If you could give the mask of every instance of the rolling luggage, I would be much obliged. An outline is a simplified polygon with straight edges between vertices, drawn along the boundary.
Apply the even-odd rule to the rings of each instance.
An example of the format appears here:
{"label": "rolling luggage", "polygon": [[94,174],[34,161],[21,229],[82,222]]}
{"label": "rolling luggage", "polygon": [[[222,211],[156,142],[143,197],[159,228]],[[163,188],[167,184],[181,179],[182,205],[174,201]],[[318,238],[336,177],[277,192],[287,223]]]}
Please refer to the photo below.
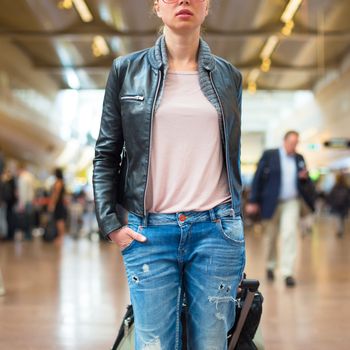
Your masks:
{"label": "rolling luggage", "polygon": [[[250,279],[242,279],[237,296],[236,313],[236,321],[233,327],[228,333],[228,350],[264,350],[263,344],[258,326],[261,319],[263,298],[262,294],[258,291],[259,281]],[[128,305],[126,314],[125,314],[116,339],[114,344],[111,350],[134,350],[134,318],[132,305]],[[183,305],[182,321],[183,327],[185,322],[186,305]],[[183,345],[182,349],[186,350],[186,335],[183,331]]]}
{"label": "rolling luggage", "polygon": [[52,214],[48,215],[48,220],[46,225],[44,229],[44,233],[42,237],[43,241],[48,242],[48,243],[54,241],[57,236],[57,231],[56,224],[54,218]]}

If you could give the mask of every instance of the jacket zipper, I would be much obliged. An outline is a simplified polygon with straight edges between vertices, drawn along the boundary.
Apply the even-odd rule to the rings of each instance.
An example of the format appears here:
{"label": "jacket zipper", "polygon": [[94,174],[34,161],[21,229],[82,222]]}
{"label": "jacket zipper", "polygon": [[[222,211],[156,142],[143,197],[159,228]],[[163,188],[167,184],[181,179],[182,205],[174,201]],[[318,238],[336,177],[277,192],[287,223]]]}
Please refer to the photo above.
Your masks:
{"label": "jacket zipper", "polygon": [[125,178],[124,191],[124,193],[126,188],[128,177],[129,167],[129,163],[126,149],[125,144],[123,147],[124,157],[126,158],[125,162],[126,160],[126,173]]}
{"label": "jacket zipper", "polygon": [[160,70],[159,73],[156,91],[155,96],[153,103],[151,116],[150,129],[150,142],[148,158],[147,173],[145,190],[144,195],[144,216],[146,216],[146,197],[148,186],[148,181],[150,169],[151,154],[152,140],[153,120],[156,105],[159,92],[160,84],[162,78],[162,74]]}
{"label": "jacket zipper", "polygon": [[[224,148],[225,153],[226,165],[226,170],[228,179],[228,183],[231,196],[232,197],[232,194],[233,192],[231,186],[230,175],[228,169],[229,165],[228,158],[227,146],[226,141],[226,131],[225,116],[224,111],[222,105],[222,103],[212,78],[212,72],[209,72],[209,75],[211,83],[217,98],[219,102],[221,112],[222,116],[224,131],[224,142],[225,150]],[[233,198],[232,198],[231,199],[232,209],[233,207]]]}
{"label": "jacket zipper", "polygon": [[144,100],[144,96],[136,95],[138,96],[123,96],[122,95],[121,100],[131,100],[142,101]]}

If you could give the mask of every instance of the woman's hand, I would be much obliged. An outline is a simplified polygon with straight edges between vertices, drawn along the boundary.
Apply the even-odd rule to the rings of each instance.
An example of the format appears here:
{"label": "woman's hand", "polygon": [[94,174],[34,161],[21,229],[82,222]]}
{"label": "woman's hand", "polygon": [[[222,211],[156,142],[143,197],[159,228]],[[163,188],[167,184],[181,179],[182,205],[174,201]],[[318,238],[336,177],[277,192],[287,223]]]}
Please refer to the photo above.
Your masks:
{"label": "woman's hand", "polygon": [[141,234],[134,231],[128,227],[126,226],[125,226],[109,234],[109,238],[115,243],[118,245],[121,250],[123,250],[131,244],[133,240],[135,240],[140,242],[144,242],[148,239],[147,238]]}

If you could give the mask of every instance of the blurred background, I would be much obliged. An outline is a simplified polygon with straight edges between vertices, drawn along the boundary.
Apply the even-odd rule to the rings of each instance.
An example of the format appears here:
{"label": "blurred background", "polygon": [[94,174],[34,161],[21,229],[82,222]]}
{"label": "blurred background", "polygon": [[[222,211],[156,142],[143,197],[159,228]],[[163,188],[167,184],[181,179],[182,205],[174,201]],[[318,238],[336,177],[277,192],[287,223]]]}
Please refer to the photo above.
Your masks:
{"label": "blurred background", "polygon": [[[94,141],[97,137],[104,86],[113,58],[151,46],[157,33],[160,24],[150,10],[150,1],[128,0],[71,1],[39,0],[1,0],[0,31],[1,52],[0,61],[0,146],[7,159],[26,162],[41,181],[54,166],[63,167],[70,180],[71,191],[89,178]],[[315,176],[325,176],[336,169],[349,167],[349,150],[343,141],[348,138],[349,90],[349,24],[350,2],[346,0],[318,0],[296,1],[286,14],[288,1],[278,0],[216,1],[212,3],[211,13],[206,23],[204,35],[214,53],[227,59],[240,69],[244,78],[242,160],[244,177],[249,177],[264,148],[278,146],[285,131],[295,127],[301,134],[300,148]],[[327,141],[331,142],[330,147],[324,147]]]}
{"label": "blurred background", "polygon": [[[0,212],[0,266],[2,271],[4,296],[0,298],[0,349],[82,349],[106,349],[113,339],[128,300],[127,290],[119,255],[115,247],[101,242],[94,214],[91,180],[94,145],[98,134],[105,83],[113,58],[154,45],[160,23],[152,13],[151,0],[0,0],[0,171],[3,183],[11,184],[7,200],[3,197]],[[243,73],[242,150],[242,172],[245,189],[249,190],[258,160],[265,149],[280,146],[285,132],[293,128],[300,133],[299,150],[304,156],[321,200],[312,223],[301,237],[303,246],[298,264],[306,288],[286,293],[282,285],[261,287],[268,296],[262,325],[266,349],[348,349],[345,343],[334,343],[350,325],[347,316],[333,322],[338,325],[329,336],[329,325],[319,312],[322,308],[328,314],[349,310],[349,226],[347,221],[344,240],[340,242],[334,238],[332,217],[324,199],[334,185],[336,175],[342,173],[349,183],[350,158],[350,0],[213,0],[203,35],[213,52],[234,64]],[[64,202],[66,214],[64,245],[43,245],[42,240],[47,222],[49,201],[57,180],[54,175],[55,168],[63,169],[65,189]],[[263,259],[263,236],[259,223],[247,221],[248,271],[254,277],[263,280],[265,271],[258,266]],[[31,233],[28,237],[19,206],[19,179],[23,171],[30,175],[31,201]],[[313,309],[299,310],[297,315],[283,311],[283,304],[293,309],[326,285],[330,287]],[[37,327],[41,327],[51,340],[40,338]],[[16,336],[17,326],[24,335],[22,343]],[[11,220],[6,219],[6,207],[11,207]],[[332,298],[334,289],[342,291]],[[311,267],[304,276],[305,264]],[[320,328],[311,327],[320,320]],[[300,319],[310,324],[300,326]],[[18,317],[11,312],[20,309]],[[8,243],[8,230],[13,231]]]}

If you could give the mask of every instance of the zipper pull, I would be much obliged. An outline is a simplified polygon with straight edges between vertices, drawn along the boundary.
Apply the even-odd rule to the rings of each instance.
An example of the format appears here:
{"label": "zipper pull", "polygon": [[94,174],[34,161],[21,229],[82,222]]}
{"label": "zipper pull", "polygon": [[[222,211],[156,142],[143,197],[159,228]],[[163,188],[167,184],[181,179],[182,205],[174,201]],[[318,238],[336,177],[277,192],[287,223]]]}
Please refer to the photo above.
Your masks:
{"label": "zipper pull", "polygon": [[128,335],[130,327],[131,319],[129,316],[128,318],[124,320],[124,336]]}
{"label": "zipper pull", "polygon": [[144,99],[144,96],[137,95],[133,96],[135,95],[125,95],[127,96],[123,96],[122,95],[121,100],[131,100],[144,101],[145,97]]}

